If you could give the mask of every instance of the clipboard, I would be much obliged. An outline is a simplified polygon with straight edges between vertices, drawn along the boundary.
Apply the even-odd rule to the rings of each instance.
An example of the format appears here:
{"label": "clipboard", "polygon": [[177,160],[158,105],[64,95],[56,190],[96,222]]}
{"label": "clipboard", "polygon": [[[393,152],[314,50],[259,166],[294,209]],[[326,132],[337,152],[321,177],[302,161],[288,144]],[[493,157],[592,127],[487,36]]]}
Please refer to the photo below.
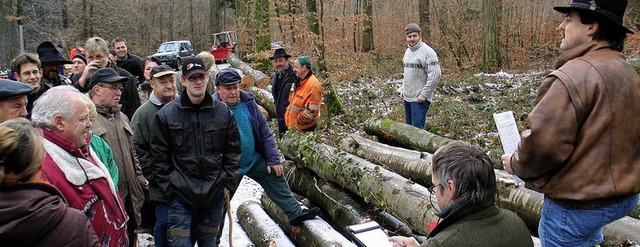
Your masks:
{"label": "clipboard", "polygon": [[385,234],[383,230],[378,223],[374,221],[369,222],[346,226],[344,229],[346,236],[359,247],[393,247],[392,243],[388,241],[389,236]]}

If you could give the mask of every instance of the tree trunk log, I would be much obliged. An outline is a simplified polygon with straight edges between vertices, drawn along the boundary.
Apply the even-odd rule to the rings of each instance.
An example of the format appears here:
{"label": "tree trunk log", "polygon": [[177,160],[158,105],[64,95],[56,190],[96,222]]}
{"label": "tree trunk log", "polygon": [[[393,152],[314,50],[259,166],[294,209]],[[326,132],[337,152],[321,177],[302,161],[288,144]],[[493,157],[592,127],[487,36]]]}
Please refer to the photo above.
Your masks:
{"label": "tree trunk log", "polygon": [[255,86],[255,82],[253,78],[249,75],[244,75],[241,79],[240,85],[240,89],[244,91],[250,91],[250,88]]}
{"label": "tree trunk log", "polygon": [[287,180],[292,191],[307,198],[327,212],[339,229],[343,229],[346,226],[359,223],[367,217],[371,217],[379,223],[384,228],[388,230],[395,235],[408,236],[424,239],[424,236],[415,235],[412,231],[409,226],[394,216],[380,209],[371,210],[367,210],[368,205],[363,205],[362,199],[358,197],[354,198],[350,193],[346,192],[337,185],[318,177],[314,174],[306,169],[296,166],[292,161],[285,161],[283,165]]}
{"label": "tree trunk log", "polygon": [[286,234],[287,233],[291,240],[299,246],[324,247],[344,246],[355,247],[355,245],[335,230],[325,221],[319,218],[303,222],[300,226],[294,227],[289,224],[286,216],[276,204],[263,193],[261,200],[263,206],[276,222],[281,225]]}
{"label": "tree trunk log", "polygon": [[286,175],[287,181],[292,191],[307,198],[327,212],[339,228],[343,228],[346,226],[359,223],[366,218],[366,206],[355,200],[336,185],[316,176],[307,170],[301,167],[297,167],[291,161],[283,163],[284,171]]}
{"label": "tree trunk log", "polygon": [[[364,128],[366,134],[375,135],[384,140],[392,141],[409,148],[430,153],[434,153],[438,148],[454,141],[453,139],[446,138],[427,131],[416,128],[410,125],[394,121],[394,120],[383,118],[371,118],[365,121]],[[495,168],[499,169],[503,169],[501,161],[501,156],[503,152],[499,150],[484,150],[490,158]]]}
{"label": "tree trunk log", "polygon": [[429,224],[437,219],[430,204],[430,194],[426,188],[370,162],[345,152],[341,152],[334,148],[314,141],[297,131],[288,131],[281,143],[281,150],[285,156],[313,171],[321,177],[343,186],[352,192],[357,194],[369,202],[383,209],[388,210],[408,223],[412,229],[427,236],[427,229]]}
{"label": "tree trunk log", "polygon": [[263,89],[255,87],[251,87],[249,90],[251,92],[255,95],[255,99],[257,103],[265,109],[268,113],[270,117],[275,118],[277,117],[276,114],[274,102],[273,97],[273,95],[267,91]]}
{"label": "tree trunk log", "polygon": [[228,61],[233,67],[241,70],[244,75],[250,75],[253,79],[257,87],[264,89],[266,86],[271,85],[271,79],[261,71],[254,69],[245,63],[235,54],[231,53],[228,57]]}
{"label": "tree trunk log", "polygon": [[[540,193],[524,188],[524,186],[515,187],[511,175],[502,170],[495,169],[498,189],[499,193],[496,202],[498,206],[515,212],[526,224],[532,232],[537,232],[538,225],[544,196]],[[619,220],[608,224],[605,228],[608,235],[604,236],[611,241],[622,241],[626,239],[640,240],[640,221],[627,216],[628,220]],[[360,140],[359,144],[366,143],[370,144],[371,148],[367,146],[360,146],[359,149],[381,149],[371,153],[384,154],[382,147],[387,145],[381,144],[377,144],[371,141],[362,141],[363,138],[355,139],[358,137],[353,135],[349,137],[353,140]],[[395,159],[387,159],[377,158],[374,162],[390,167],[398,166],[402,164],[390,164]],[[418,155],[411,156],[407,155],[407,158],[403,162],[410,163],[412,159],[417,160],[422,158]],[[386,153],[401,153],[402,148],[392,148]],[[432,172],[430,168],[423,172],[425,176],[430,177]],[[343,139],[342,145],[343,147],[345,142],[350,140],[348,139]],[[625,231],[617,231],[614,229],[625,229]],[[429,180],[425,185],[432,184]],[[361,150],[357,153],[367,153]],[[352,145],[348,148],[353,149]],[[626,230],[631,229],[632,231]]]}
{"label": "tree trunk log", "polygon": [[292,242],[287,237],[280,227],[274,222],[264,210],[259,202],[250,200],[240,204],[237,210],[237,216],[242,226],[254,244],[259,247],[271,247],[275,246],[280,247],[284,247],[288,246],[295,247],[296,245]]}
{"label": "tree trunk log", "polygon": [[377,142],[355,135],[351,135],[340,142],[340,148],[350,153],[365,159],[373,163],[382,165],[395,172],[403,176],[426,186],[431,185],[431,164],[432,154],[428,153],[391,146]]}

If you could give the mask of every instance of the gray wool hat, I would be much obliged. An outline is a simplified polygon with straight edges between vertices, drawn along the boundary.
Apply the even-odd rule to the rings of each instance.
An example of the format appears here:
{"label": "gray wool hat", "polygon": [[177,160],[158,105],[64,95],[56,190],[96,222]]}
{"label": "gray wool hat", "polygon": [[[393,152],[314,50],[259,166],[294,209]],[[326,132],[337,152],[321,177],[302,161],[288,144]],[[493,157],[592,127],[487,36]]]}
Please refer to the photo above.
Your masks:
{"label": "gray wool hat", "polygon": [[406,27],[404,31],[405,31],[405,35],[410,34],[408,33],[416,32],[421,33],[421,28],[418,24],[414,23],[409,23]]}

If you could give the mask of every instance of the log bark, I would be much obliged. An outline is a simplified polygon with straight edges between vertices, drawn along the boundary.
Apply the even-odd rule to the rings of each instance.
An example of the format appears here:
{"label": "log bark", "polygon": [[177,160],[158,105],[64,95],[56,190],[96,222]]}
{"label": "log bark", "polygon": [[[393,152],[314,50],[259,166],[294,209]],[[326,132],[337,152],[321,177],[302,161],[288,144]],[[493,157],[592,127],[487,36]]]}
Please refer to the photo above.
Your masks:
{"label": "log bark", "polygon": [[244,75],[250,75],[255,83],[256,86],[263,89],[267,86],[271,85],[271,81],[270,77],[266,75],[262,72],[258,70],[254,69],[247,64],[242,61],[236,54],[232,53],[228,56],[228,61],[233,67],[241,70]]}
{"label": "log bark", "polygon": [[[524,186],[515,187],[511,175],[502,170],[495,169],[496,177],[496,181],[498,188],[498,196],[495,202],[498,206],[512,211],[518,215],[532,232],[537,232],[544,195],[535,191],[524,188]],[[624,217],[629,219],[615,221],[605,226],[605,237],[610,241],[624,241],[625,239],[640,240],[640,221],[630,217]],[[376,159],[376,161],[388,167],[402,165],[398,164],[392,165],[383,159]],[[410,162],[411,159],[418,160],[421,156],[414,155],[403,162]],[[431,167],[427,170],[423,171],[427,176],[431,177]],[[369,141],[372,146],[376,146],[373,141]],[[366,143],[361,140],[365,138],[360,138],[361,143]],[[625,231],[618,231],[615,229],[622,229]],[[425,186],[431,184],[430,180]],[[383,144],[378,144],[377,146],[383,146]],[[393,150],[401,149],[399,148],[393,148]],[[384,149],[379,153],[384,153]]]}
{"label": "log bark", "polygon": [[[276,114],[273,96],[271,93],[263,89],[255,87],[252,87],[247,90],[251,92],[255,95],[255,99],[257,103],[265,109],[268,113],[270,117],[275,118],[277,117]],[[269,119],[268,116],[267,119]]]}
{"label": "log bark", "polygon": [[[413,149],[430,153],[434,153],[438,148],[454,141],[453,139],[446,138],[416,127],[389,119],[383,118],[371,118],[365,121],[364,128],[366,134],[375,135],[384,140],[394,142],[406,147]],[[495,168],[499,169],[503,169],[500,156],[504,153],[499,150],[484,150],[485,152],[490,158]]]}
{"label": "log bark", "polygon": [[338,229],[342,229],[346,226],[359,223],[366,218],[370,217],[377,221],[382,227],[388,230],[395,235],[410,236],[418,238],[424,238],[424,236],[419,236],[414,234],[408,225],[403,222],[392,215],[380,209],[371,210],[367,210],[368,206],[363,203],[361,198],[357,197],[345,191],[337,185],[318,177],[314,174],[306,169],[296,166],[293,162],[287,161],[283,165],[287,180],[292,191],[303,196],[315,204],[323,209],[332,220]]}
{"label": "log bark", "polygon": [[288,235],[291,240],[299,246],[324,247],[344,246],[355,247],[355,245],[335,230],[325,221],[319,218],[303,222],[300,226],[294,227],[290,225],[284,212],[263,193],[261,200],[263,206],[266,210]]}
{"label": "log bark", "polygon": [[237,210],[237,216],[242,226],[255,246],[262,247],[271,247],[275,246],[280,247],[295,247],[296,245],[288,239],[286,235],[282,230],[269,216],[264,210],[259,202],[250,200],[240,204]]}
{"label": "log bark", "polygon": [[288,131],[285,135],[280,147],[283,154],[298,163],[313,171],[321,177],[345,187],[348,190],[356,194],[378,207],[389,211],[399,218],[404,220],[412,229],[426,236],[428,225],[437,219],[430,203],[431,196],[425,187],[414,183],[407,179],[382,167],[348,153],[339,151],[333,147],[313,141],[310,137],[304,135],[297,131]]}
{"label": "log bark", "polygon": [[391,146],[374,141],[356,135],[352,135],[341,140],[340,148],[350,153],[376,164],[380,164],[404,177],[408,178],[423,185],[428,186],[431,184],[431,164],[432,154],[428,153]]}

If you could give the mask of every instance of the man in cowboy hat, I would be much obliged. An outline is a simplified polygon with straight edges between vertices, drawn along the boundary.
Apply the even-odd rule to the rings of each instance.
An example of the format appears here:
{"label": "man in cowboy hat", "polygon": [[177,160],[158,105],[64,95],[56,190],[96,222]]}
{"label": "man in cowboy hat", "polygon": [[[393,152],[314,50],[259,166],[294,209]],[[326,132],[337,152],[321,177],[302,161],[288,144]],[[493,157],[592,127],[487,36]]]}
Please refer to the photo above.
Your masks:
{"label": "man in cowboy hat", "polygon": [[516,174],[526,182],[526,187],[545,194],[539,228],[539,235],[543,246],[596,246],[603,240],[603,226],[630,213],[637,206],[640,181],[637,177],[640,172],[640,124],[640,77],[621,53],[626,35],[633,32],[621,25],[628,0],[572,0],[569,6],[555,7],[565,18],[558,28],[565,33],[560,46],[562,53],[555,63],[556,70],[547,76],[540,87],[535,106],[527,118],[531,129],[530,135],[523,136],[516,153],[503,155],[502,160],[506,170]]}
{"label": "man in cowboy hat", "polygon": [[59,52],[53,43],[49,41],[45,41],[40,44],[37,48],[37,52],[42,66],[42,76],[41,81],[50,87],[61,85],[71,85],[72,81],[60,73],[60,69],[61,65],[68,64],[72,64],[72,62],[68,60],[61,56]]}
{"label": "man in cowboy hat", "polygon": [[284,118],[287,106],[290,104],[288,99],[292,85],[300,80],[296,75],[292,65],[290,64],[289,59],[291,56],[282,48],[274,49],[274,55],[268,59],[272,60],[276,70],[272,74],[272,92],[278,123],[278,131],[281,136],[287,129],[287,127]]}

